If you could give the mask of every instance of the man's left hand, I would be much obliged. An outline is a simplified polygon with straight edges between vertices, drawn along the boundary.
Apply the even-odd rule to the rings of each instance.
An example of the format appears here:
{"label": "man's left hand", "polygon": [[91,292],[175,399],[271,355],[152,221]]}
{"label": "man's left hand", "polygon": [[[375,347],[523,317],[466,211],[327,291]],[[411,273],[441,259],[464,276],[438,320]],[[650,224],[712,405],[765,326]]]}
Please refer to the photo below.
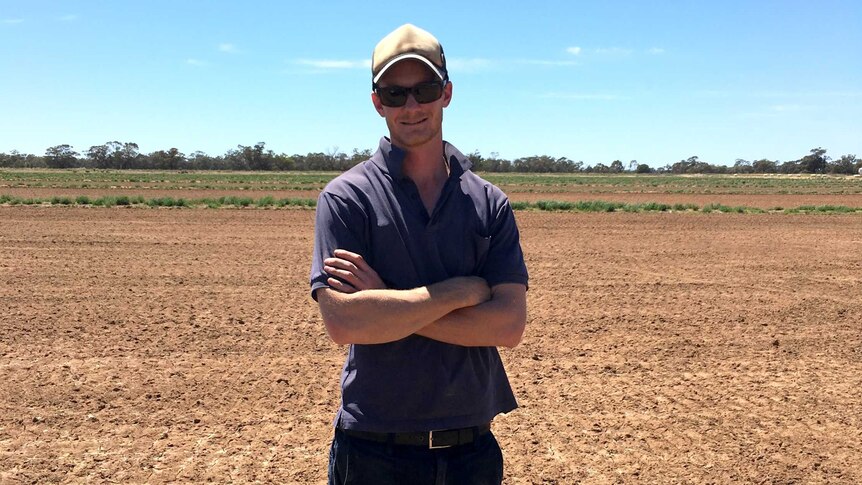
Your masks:
{"label": "man's left hand", "polygon": [[344,293],[352,293],[363,290],[372,289],[386,289],[387,287],[374,269],[370,267],[361,255],[342,249],[335,249],[332,257],[324,259],[324,271],[331,276],[326,281],[332,288]]}

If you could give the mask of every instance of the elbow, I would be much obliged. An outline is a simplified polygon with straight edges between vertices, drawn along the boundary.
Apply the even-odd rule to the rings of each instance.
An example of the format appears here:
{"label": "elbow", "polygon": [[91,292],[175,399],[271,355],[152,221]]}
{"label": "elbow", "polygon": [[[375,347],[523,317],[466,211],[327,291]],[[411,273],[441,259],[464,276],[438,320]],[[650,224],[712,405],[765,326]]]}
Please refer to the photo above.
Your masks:
{"label": "elbow", "polygon": [[332,314],[322,313],[325,328],[327,334],[332,341],[338,345],[348,345],[354,343],[350,330],[350,325],[347,319]]}
{"label": "elbow", "polygon": [[525,316],[520,316],[517,318],[513,319],[507,327],[507,329],[504,333],[503,338],[501,343],[503,347],[510,348],[515,348],[521,343],[525,329],[526,324],[526,320]]}
{"label": "elbow", "polygon": [[523,335],[523,331],[519,332],[513,332],[506,337],[505,341],[502,342],[502,346],[507,348],[512,349],[516,347],[521,343]]}
{"label": "elbow", "polygon": [[354,326],[354,320],[350,316],[339,297],[329,292],[321,292],[319,299],[319,309],[324,325],[327,334],[332,341],[339,345],[346,345],[354,343],[351,331]]}
{"label": "elbow", "polygon": [[335,344],[340,345],[349,345],[350,343],[349,339],[340,327],[334,324],[325,321],[326,332],[329,337]]}
{"label": "elbow", "polygon": [[368,319],[362,316],[363,311],[357,311],[355,303],[356,294],[349,294],[341,293],[331,289],[320,289],[318,293],[318,299],[319,309],[327,334],[332,341],[338,345],[362,344],[371,343],[365,330],[368,325]]}

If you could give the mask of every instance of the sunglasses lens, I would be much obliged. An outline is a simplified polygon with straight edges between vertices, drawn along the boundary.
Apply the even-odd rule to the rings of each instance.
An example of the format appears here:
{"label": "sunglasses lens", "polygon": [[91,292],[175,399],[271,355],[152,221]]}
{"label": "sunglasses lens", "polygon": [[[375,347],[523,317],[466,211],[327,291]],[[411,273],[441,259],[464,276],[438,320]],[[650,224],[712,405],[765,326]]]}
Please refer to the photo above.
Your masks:
{"label": "sunglasses lens", "polygon": [[379,88],[378,93],[384,106],[393,107],[399,107],[404,105],[407,100],[408,92],[405,88],[396,86]]}
{"label": "sunglasses lens", "polygon": [[442,96],[443,90],[443,84],[436,82],[429,82],[416,85],[411,88],[406,88],[398,86],[382,87],[376,88],[382,104],[388,107],[400,107],[405,105],[407,101],[408,95],[412,94],[417,103],[424,104],[438,100]]}
{"label": "sunglasses lens", "polygon": [[426,83],[415,86],[412,91],[417,102],[421,104],[433,102],[440,98],[442,94],[442,84],[436,83]]}

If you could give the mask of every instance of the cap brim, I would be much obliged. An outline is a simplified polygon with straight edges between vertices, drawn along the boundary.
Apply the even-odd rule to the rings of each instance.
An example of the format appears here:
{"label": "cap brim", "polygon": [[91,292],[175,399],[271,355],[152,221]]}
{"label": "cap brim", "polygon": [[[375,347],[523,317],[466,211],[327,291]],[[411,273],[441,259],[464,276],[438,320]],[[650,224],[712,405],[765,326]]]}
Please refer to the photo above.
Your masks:
{"label": "cap brim", "polygon": [[418,54],[412,53],[406,53],[395,57],[385,64],[380,70],[377,75],[373,77],[372,81],[375,85],[379,81],[388,69],[398,62],[408,59],[413,59],[421,61],[425,64],[439,77],[441,81],[445,81],[445,75],[440,68],[424,57]]}

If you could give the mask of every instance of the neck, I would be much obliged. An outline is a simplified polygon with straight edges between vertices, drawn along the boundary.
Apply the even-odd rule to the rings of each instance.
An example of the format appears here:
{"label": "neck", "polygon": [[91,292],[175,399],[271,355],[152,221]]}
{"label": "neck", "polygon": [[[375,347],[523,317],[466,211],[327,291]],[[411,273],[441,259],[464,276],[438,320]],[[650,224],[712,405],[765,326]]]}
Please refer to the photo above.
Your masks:
{"label": "neck", "polygon": [[403,173],[418,185],[422,185],[439,183],[445,180],[448,176],[448,168],[444,156],[444,152],[442,139],[422,145],[418,147],[412,147],[405,150],[405,157],[403,161],[402,168]]}

